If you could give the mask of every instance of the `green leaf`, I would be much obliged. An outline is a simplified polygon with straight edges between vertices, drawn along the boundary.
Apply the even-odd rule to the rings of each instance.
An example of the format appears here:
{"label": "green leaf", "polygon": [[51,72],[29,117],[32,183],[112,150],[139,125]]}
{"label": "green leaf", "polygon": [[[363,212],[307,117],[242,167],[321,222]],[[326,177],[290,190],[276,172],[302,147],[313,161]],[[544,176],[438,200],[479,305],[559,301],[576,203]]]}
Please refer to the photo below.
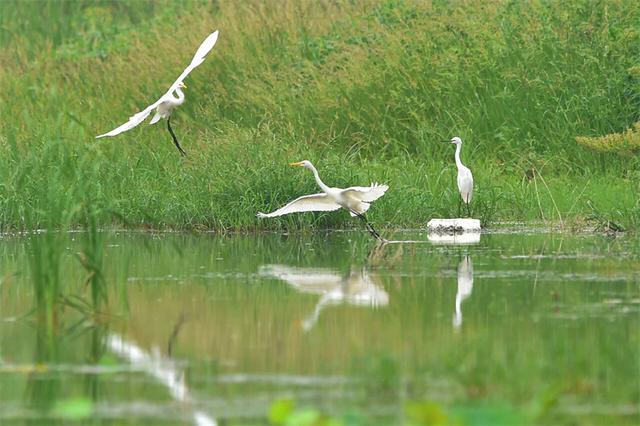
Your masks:
{"label": "green leaf", "polygon": [[70,420],[80,420],[88,418],[92,415],[93,409],[93,403],[91,400],[84,398],[73,398],[64,400],[56,401],[53,411],[56,416],[59,417]]}
{"label": "green leaf", "polygon": [[286,424],[289,426],[307,426],[318,425],[323,424],[321,414],[317,411],[313,409],[305,409],[296,411],[287,419]]}
{"label": "green leaf", "polygon": [[295,402],[290,399],[281,399],[273,402],[270,408],[268,417],[271,424],[278,425],[283,425],[291,415],[295,407]]}
{"label": "green leaf", "polygon": [[528,418],[525,413],[517,410],[506,403],[496,402],[488,403],[474,405],[470,405],[454,407],[451,411],[462,420],[464,424],[471,426],[492,424],[497,426],[502,425],[521,425],[530,423]]}
{"label": "green leaf", "polygon": [[407,403],[405,407],[405,411],[408,417],[411,421],[411,424],[435,426],[440,425],[448,425],[452,423],[452,421],[441,406],[433,402],[426,401],[424,402],[417,402]]}

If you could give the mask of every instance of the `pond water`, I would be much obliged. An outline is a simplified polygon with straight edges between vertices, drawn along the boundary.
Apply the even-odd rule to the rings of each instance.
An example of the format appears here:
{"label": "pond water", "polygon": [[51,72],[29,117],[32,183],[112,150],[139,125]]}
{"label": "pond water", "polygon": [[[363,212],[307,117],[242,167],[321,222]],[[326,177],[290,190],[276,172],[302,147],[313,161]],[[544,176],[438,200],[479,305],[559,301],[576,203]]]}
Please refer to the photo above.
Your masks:
{"label": "pond water", "polygon": [[[0,422],[4,424],[64,424],[75,419],[84,424],[265,424],[271,410],[272,420],[292,405],[299,418],[321,411],[346,424],[401,424],[439,421],[473,424],[521,423],[636,424],[640,421],[640,244],[636,239],[586,235],[515,233],[484,234],[473,244],[430,243],[375,245],[369,236],[356,232],[244,236],[124,233],[100,234],[104,247],[102,272],[109,299],[96,308],[82,263],[85,234],[58,235],[58,255],[33,254],[44,235],[0,239]],[[45,321],[33,308],[39,289],[33,282],[38,263],[58,270],[59,282],[54,314]],[[399,233],[395,239],[426,240],[426,233]]]}

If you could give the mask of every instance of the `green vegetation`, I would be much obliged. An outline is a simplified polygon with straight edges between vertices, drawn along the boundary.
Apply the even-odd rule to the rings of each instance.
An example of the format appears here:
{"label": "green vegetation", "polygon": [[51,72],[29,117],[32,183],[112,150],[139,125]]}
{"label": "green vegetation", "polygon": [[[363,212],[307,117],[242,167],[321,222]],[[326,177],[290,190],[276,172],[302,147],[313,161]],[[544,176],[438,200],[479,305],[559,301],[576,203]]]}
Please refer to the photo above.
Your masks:
{"label": "green vegetation", "polygon": [[624,155],[630,155],[640,150],[640,122],[637,122],[630,128],[621,133],[615,133],[599,137],[577,137],[576,141],[580,144],[588,148],[601,152],[612,152]]}
{"label": "green vegetation", "polygon": [[[393,423],[409,426],[437,426],[454,425],[458,426],[483,425],[524,425],[533,424],[547,407],[537,407],[529,411],[516,409],[508,404],[502,402],[480,403],[445,407],[441,404],[428,401],[406,403],[404,409],[405,418],[402,422],[397,420]],[[366,417],[358,414],[357,410],[340,417],[328,416],[313,408],[296,408],[295,401],[289,399],[277,400],[271,405],[268,416],[270,424],[278,426],[357,426],[367,424]]]}
{"label": "green vegetation", "polygon": [[[640,120],[640,3],[627,1],[515,2],[425,2],[396,0],[319,2],[282,1],[277,8],[258,1],[191,2],[11,1],[0,2],[0,156],[0,223],[8,230],[44,226],[52,208],[61,208],[70,220],[53,224],[59,228],[87,223],[85,201],[90,193],[97,226],[232,230],[271,228],[356,226],[346,214],[300,215],[259,222],[254,213],[276,208],[293,197],[316,190],[310,174],[286,167],[289,162],[307,158],[315,162],[326,181],[337,186],[383,181],[392,188],[370,211],[372,221],[392,227],[423,225],[430,217],[456,215],[458,204],[452,147],[439,142],[458,134],[465,141],[462,158],[475,174],[474,214],[488,223],[505,220],[543,220],[578,226],[595,216],[598,223],[616,223],[620,229],[637,230],[640,225],[640,158],[634,154],[621,156],[613,152],[596,152],[577,143],[576,137],[596,137],[624,131]],[[200,41],[216,27],[222,34],[208,61],[188,78],[187,101],[174,117],[174,127],[189,157],[178,156],[164,127],[143,125],[114,139],[94,141],[93,137],[118,125],[160,95],[188,62]]]}

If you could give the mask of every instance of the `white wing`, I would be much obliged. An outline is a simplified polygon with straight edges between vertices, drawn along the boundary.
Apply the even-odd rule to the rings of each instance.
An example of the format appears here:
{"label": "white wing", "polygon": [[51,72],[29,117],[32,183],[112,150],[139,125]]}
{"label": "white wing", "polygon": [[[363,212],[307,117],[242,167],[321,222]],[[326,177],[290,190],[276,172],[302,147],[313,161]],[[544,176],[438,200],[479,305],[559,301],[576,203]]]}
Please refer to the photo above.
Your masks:
{"label": "white wing", "polygon": [[127,122],[107,133],[96,136],[98,138],[115,136],[121,133],[129,130],[135,127],[145,120],[154,109],[176,90],[178,84],[182,82],[191,71],[204,62],[206,56],[216,43],[217,41],[219,31],[217,29],[203,41],[195,54],[191,62],[174,83],[173,83],[168,91],[154,103],[149,106],[142,111],[130,117],[128,122]]}
{"label": "white wing", "polygon": [[320,294],[325,293],[338,286],[344,281],[341,275],[329,269],[321,268],[301,268],[274,264],[276,265],[264,265],[259,268],[259,274],[262,276],[268,276],[280,279],[302,292]]}
{"label": "white wing", "polygon": [[464,202],[468,203],[472,200],[473,190],[473,177],[471,172],[468,168],[464,167],[459,170],[457,180],[458,187]]}
{"label": "white wing", "polygon": [[115,136],[121,133],[129,130],[135,127],[145,120],[153,110],[155,108],[162,102],[162,98],[155,103],[149,106],[142,111],[137,113],[130,117],[128,122],[127,122],[107,133],[96,136],[96,138],[109,137]]}
{"label": "white wing", "polygon": [[169,89],[161,99],[170,94],[177,88],[178,84],[182,82],[187,76],[191,71],[204,62],[206,56],[211,50],[215,45],[217,41],[219,31],[217,30],[212,33],[203,41],[198,49],[195,54],[191,62]]}
{"label": "white wing", "polygon": [[346,188],[343,192],[364,202],[370,202],[374,201],[383,196],[389,187],[386,185],[381,185],[377,183],[372,183],[370,187],[365,187],[357,186]]}
{"label": "white wing", "polygon": [[267,214],[259,212],[257,216],[261,218],[270,217],[275,217],[292,213],[300,212],[319,211],[332,211],[337,210],[341,207],[324,193],[315,194],[302,196],[290,202],[283,207],[271,213]]}

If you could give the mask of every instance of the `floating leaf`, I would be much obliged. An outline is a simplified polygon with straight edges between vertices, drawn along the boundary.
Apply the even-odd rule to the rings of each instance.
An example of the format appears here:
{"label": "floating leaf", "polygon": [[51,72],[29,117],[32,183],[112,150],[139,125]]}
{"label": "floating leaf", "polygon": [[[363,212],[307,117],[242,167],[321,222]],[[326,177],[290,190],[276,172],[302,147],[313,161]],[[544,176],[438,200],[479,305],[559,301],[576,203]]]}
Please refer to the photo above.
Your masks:
{"label": "floating leaf", "polygon": [[414,402],[406,404],[405,409],[407,416],[411,420],[411,424],[435,426],[442,425],[449,425],[452,423],[450,418],[447,415],[443,408],[438,403],[428,402]]}
{"label": "floating leaf", "polygon": [[55,403],[53,411],[56,416],[59,417],[70,420],[79,420],[88,418],[92,415],[93,409],[93,402],[86,398],[75,398],[58,401]]}
{"label": "floating leaf", "polygon": [[291,415],[295,407],[295,402],[290,399],[280,399],[273,402],[270,408],[268,417],[270,423],[276,425],[280,425],[284,424]]}

